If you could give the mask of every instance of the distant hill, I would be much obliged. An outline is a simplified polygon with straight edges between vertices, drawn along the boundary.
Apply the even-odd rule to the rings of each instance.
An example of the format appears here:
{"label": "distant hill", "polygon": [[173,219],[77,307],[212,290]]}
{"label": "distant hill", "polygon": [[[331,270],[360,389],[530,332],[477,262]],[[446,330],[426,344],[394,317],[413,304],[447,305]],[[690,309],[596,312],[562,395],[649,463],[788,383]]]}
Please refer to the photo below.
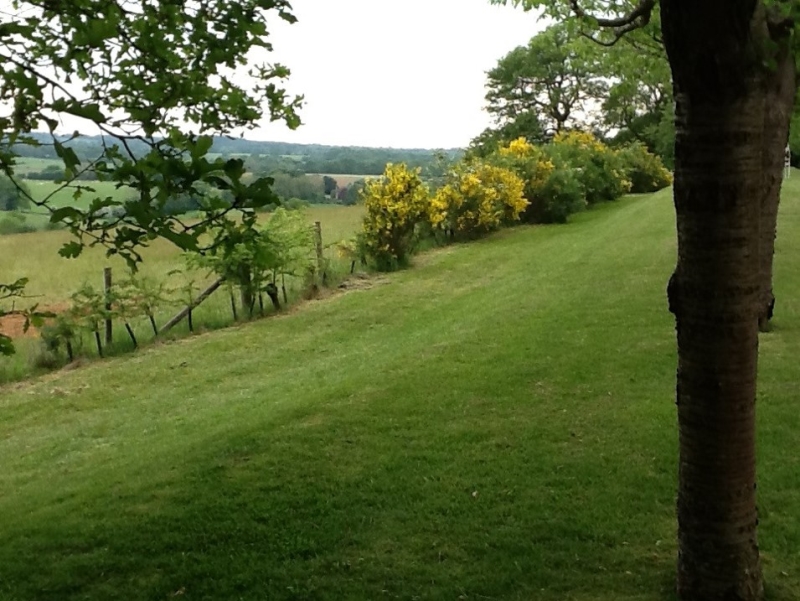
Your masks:
{"label": "distant hill", "polygon": [[[246,156],[263,160],[276,170],[288,170],[306,173],[329,173],[359,175],[378,175],[382,173],[386,164],[404,162],[410,166],[437,171],[434,167],[442,157],[450,161],[459,158],[463,152],[460,148],[436,150],[415,148],[409,149],[378,148],[347,146],[334,146],[251,140],[240,138],[215,137],[211,152],[225,156]],[[15,145],[13,149],[20,157],[57,158],[50,135],[36,132],[31,135],[41,142],[42,146]],[[80,157],[89,158],[100,155],[103,139],[99,136],[82,136],[71,141],[67,135],[59,139],[75,150]],[[145,152],[147,148],[144,143],[133,140],[130,145],[134,152]]]}

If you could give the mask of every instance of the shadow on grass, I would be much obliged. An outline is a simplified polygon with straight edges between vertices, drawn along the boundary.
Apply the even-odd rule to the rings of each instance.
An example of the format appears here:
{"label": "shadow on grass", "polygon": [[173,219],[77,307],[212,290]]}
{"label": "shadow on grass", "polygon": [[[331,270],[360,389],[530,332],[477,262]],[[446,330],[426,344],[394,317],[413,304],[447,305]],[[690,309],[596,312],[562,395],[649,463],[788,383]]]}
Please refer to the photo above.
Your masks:
{"label": "shadow on grass", "polygon": [[[665,512],[664,499],[636,488],[637,475],[606,474],[605,459],[585,457],[576,441],[542,440],[512,412],[497,412],[479,400],[462,405],[460,420],[439,431],[426,426],[434,415],[410,412],[407,404],[387,408],[375,394],[359,403],[287,411],[272,423],[227,431],[224,438],[203,440],[179,456],[163,457],[159,465],[144,466],[103,488],[55,498],[27,527],[19,527],[5,540],[0,578],[4,598],[48,600],[107,599],[355,599],[399,598],[404,599],[671,599],[674,544],[655,538],[670,531],[671,511]],[[609,477],[622,481],[607,486]]]}

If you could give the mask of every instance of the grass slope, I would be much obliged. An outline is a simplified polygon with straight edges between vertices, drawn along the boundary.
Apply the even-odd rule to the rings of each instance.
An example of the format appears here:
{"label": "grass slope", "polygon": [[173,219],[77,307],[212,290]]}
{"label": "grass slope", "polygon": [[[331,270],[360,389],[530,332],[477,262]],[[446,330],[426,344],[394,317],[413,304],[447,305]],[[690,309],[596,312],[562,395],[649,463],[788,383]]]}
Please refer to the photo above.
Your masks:
{"label": "grass slope", "polygon": [[[590,601],[671,599],[675,557],[676,435],[674,397],[675,343],[663,290],[675,258],[674,219],[668,192],[626,201],[581,215],[568,227],[519,228],[475,244],[453,247],[421,257],[415,269],[388,277],[370,290],[353,291],[275,319],[150,349],[132,358],[112,360],[0,392],[0,598],[6,600],[211,599],[529,599]],[[760,396],[761,541],[771,600],[790,600],[800,591],[800,467],[795,451],[800,443],[800,418],[795,399],[800,344],[799,196],[796,184],[784,204],[777,267],[776,330],[763,338]]]}

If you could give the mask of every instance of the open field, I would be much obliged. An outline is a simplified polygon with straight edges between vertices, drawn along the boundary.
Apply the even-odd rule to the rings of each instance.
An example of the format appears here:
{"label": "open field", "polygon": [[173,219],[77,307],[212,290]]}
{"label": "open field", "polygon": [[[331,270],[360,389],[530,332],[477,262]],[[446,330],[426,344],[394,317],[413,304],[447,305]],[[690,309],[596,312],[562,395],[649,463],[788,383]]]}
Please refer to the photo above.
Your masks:
{"label": "open field", "polygon": [[[30,279],[26,292],[33,297],[28,304],[37,303],[42,307],[59,311],[68,306],[71,295],[87,283],[98,289],[102,288],[104,266],[112,267],[116,282],[128,278],[127,264],[118,257],[107,257],[103,248],[87,248],[77,259],[64,259],[57,252],[65,242],[71,240],[70,234],[64,230],[0,236],[0,281],[13,281],[24,276]],[[330,246],[353,235],[360,226],[364,208],[323,205],[309,207],[305,212],[310,222],[321,222],[325,256],[331,261],[330,274],[335,281],[338,273],[345,273],[350,266]],[[157,240],[143,252],[144,259],[139,274],[167,284],[168,288],[177,289],[192,281],[198,292],[214,279],[203,272],[188,272],[180,250],[164,240]],[[18,353],[10,358],[0,357],[0,383],[24,378],[38,371],[35,366],[42,349],[34,331],[17,340]],[[220,290],[194,313],[196,328],[213,329],[230,324],[233,319],[228,295]],[[0,321],[0,330],[15,337],[21,336],[22,321],[10,317]],[[153,336],[146,318],[131,323],[140,342],[145,342]],[[130,342],[120,323],[116,329],[115,344],[119,353],[130,348]],[[161,325],[178,310],[179,305],[166,305],[156,317]],[[291,298],[300,295],[301,282],[289,279],[287,286]],[[178,336],[188,330],[184,322],[173,333]],[[88,341],[83,350],[91,354],[95,352]],[[172,293],[173,297],[180,299],[181,293]],[[177,269],[185,273],[172,273]]]}
{"label": "open field", "polygon": [[[85,282],[102,282],[102,271],[106,265],[123,274],[126,269],[124,261],[118,257],[107,258],[102,248],[86,249],[78,259],[64,259],[58,255],[59,248],[72,237],[67,231],[49,231],[35,233],[0,236],[0,273],[6,282],[22,277],[30,277],[29,292],[45,304],[56,304],[67,300],[71,294]],[[363,208],[332,205],[313,206],[306,210],[309,220],[321,222],[323,233],[323,243],[327,245],[351,236],[359,226]],[[157,240],[145,252],[141,273],[155,277],[164,277],[172,270],[184,266],[178,248],[163,240]]]}
{"label": "open field", "polygon": [[[569,226],[515,228],[475,244],[454,246],[419,257],[413,270],[374,279],[372,289],[348,292],[276,318],[168,344],[0,390],[0,516],[0,596],[11,601],[266,599],[275,600],[367,599],[601,601],[672,601],[676,550],[674,513],[677,441],[674,402],[675,340],[664,289],[675,260],[674,216],[668,190],[653,196],[630,198],[577,216]],[[790,181],[782,209],[776,265],[777,310],[774,331],[762,337],[759,396],[760,540],[770,601],[794,601],[800,593],[800,458],[800,413],[797,408],[800,338],[800,179]]]}
{"label": "open field", "polygon": [[[82,187],[92,189],[84,191],[76,200],[75,195],[76,187],[65,187],[52,181],[36,180],[25,180],[24,182],[34,199],[40,201],[47,199],[50,206],[56,208],[67,206],[75,206],[86,209],[94,198],[100,197],[104,198],[109,196],[118,200],[123,200],[131,196],[132,192],[124,188],[118,188],[112,182],[83,181],[78,184]],[[29,210],[24,213],[26,223],[40,229],[44,229],[49,220],[49,214],[46,209],[35,206],[31,206]],[[2,213],[0,213],[0,220],[7,217]]]}
{"label": "open field", "polygon": [[32,197],[38,200],[42,200],[52,194],[49,203],[54,207],[72,206],[87,207],[92,200],[98,196],[102,198],[109,197],[122,201],[133,196],[133,192],[125,188],[117,188],[113,182],[83,181],[78,184],[82,187],[89,188],[93,191],[86,191],[76,200],[74,196],[75,191],[73,187],[63,188],[61,184],[49,181],[26,180],[26,184],[30,189]]}
{"label": "open field", "polygon": [[23,177],[29,173],[42,171],[49,167],[54,166],[63,168],[63,162],[57,159],[40,158],[32,157],[16,157],[16,164],[14,169],[16,174]]}

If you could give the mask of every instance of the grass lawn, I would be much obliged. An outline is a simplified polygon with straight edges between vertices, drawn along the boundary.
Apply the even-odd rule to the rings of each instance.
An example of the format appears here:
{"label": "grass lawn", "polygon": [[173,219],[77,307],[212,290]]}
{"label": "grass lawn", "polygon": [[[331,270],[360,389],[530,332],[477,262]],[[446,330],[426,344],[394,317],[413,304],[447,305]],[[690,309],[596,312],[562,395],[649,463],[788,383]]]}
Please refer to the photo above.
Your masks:
{"label": "grass lawn", "polygon": [[[668,191],[630,199],[579,215],[571,225],[508,230],[487,240],[422,255],[413,270],[374,279],[372,289],[347,292],[274,319],[150,348],[140,353],[0,390],[0,599],[11,601],[144,600],[177,598],[189,600],[466,599],[609,601],[671,600],[676,555],[674,505],[676,480],[675,341],[664,290],[675,259],[674,216]],[[782,210],[776,266],[777,311],[774,331],[762,337],[759,433],[761,543],[770,600],[788,601],[800,595],[800,459],[800,415],[796,400],[800,340],[800,179],[791,181]]]}

